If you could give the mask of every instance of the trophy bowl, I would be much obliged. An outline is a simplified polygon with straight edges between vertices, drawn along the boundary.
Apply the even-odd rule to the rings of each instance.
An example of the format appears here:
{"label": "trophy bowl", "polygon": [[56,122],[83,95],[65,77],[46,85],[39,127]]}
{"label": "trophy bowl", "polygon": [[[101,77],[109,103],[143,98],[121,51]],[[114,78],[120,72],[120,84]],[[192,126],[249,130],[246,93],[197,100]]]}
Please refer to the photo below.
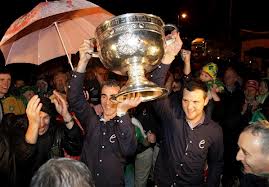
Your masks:
{"label": "trophy bowl", "polygon": [[129,13],[120,15],[107,20],[98,26],[95,33],[96,37],[98,55],[104,66],[114,73],[121,75],[128,76],[128,80],[117,95],[113,98],[119,102],[124,101],[129,94],[136,93],[140,93],[143,102],[153,100],[162,97],[168,93],[168,89],[159,87],[154,83],[148,80],[145,76],[146,74],[154,69],[159,65],[164,54],[165,34],[165,25],[161,18],[151,14],[139,13]]}

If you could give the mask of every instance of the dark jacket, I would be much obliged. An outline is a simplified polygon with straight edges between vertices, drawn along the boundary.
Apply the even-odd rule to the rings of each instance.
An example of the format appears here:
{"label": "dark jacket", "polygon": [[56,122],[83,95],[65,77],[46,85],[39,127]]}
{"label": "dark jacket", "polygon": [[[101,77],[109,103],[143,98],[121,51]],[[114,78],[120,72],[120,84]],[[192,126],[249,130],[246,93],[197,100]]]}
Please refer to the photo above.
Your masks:
{"label": "dark jacket", "polygon": [[1,186],[6,187],[11,187],[15,186],[16,169],[15,162],[15,156],[11,141],[7,134],[6,134],[0,130],[0,176]]}
{"label": "dark jacket", "polygon": [[126,162],[126,157],[135,153],[137,144],[135,134],[134,125],[132,125],[131,120],[128,114],[121,117],[117,117],[105,123],[95,112],[86,100],[83,93],[83,86],[84,74],[82,73],[73,72],[68,91],[68,101],[70,106],[85,129],[86,133],[82,152],[81,159],[89,168],[92,173],[97,187],[101,186],[106,187],[113,186],[124,186],[124,180],[123,176],[124,172],[124,166]]}
{"label": "dark jacket", "polygon": [[24,132],[22,135],[15,143],[15,147],[17,167],[17,182],[22,186],[28,186],[31,179],[35,171],[39,170],[39,167],[51,158],[60,157],[64,157],[63,149],[70,155],[75,156],[81,154],[82,144],[82,138],[81,131],[75,123],[72,129],[68,129],[64,124],[51,124],[48,130],[43,136],[39,136],[36,144],[30,144],[25,141]]}
{"label": "dark jacket", "polygon": [[[221,127],[206,116],[204,122],[193,129],[190,128],[185,119],[184,113],[181,107],[180,100],[178,105],[171,105],[169,98],[163,98],[156,101],[153,106],[160,116],[162,116],[163,140],[160,145],[160,149],[155,168],[156,183],[160,186],[200,186],[204,185],[204,170],[206,162],[207,162],[209,170],[207,186],[211,186],[213,187],[218,186],[221,173],[222,173],[223,161],[223,139]],[[162,65],[153,72],[152,77],[153,81],[162,86],[164,83],[164,78],[169,66],[165,65]]]}

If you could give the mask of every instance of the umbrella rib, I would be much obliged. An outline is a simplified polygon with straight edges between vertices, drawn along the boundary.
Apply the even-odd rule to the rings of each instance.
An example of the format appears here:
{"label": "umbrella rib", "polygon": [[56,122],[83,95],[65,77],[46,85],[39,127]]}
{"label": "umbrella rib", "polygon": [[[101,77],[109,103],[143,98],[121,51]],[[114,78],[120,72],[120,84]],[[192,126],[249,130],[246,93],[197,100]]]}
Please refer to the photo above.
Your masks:
{"label": "umbrella rib", "polygon": [[55,26],[59,37],[63,47],[68,59],[68,61],[70,65],[72,70],[74,70],[71,60],[68,53],[65,45],[60,32],[58,27],[57,22],[54,22],[54,24]]}
{"label": "umbrella rib", "polygon": [[14,41],[11,46],[7,56],[6,63],[5,64],[8,62],[10,54],[13,49],[13,45],[15,44],[15,41]]}
{"label": "umbrella rib", "polygon": [[[37,45],[37,62],[39,66],[40,57],[39,56],[39,47],[38,41],[37,43],[38,47]],[[38,40],[36,40],[39,41],[41,33],[41,30],[38,35]]]}
{"label": "umbrella rib", "polygon": [[[80,28],[82,30],[86,33],[90,32],[86,29],[85,28],[87,27],[83,27],[80,25],[78,25]],[[88,23],[89,22],[84,19],[82,17],[81,19],[85,24],[89,26],[90,29],[91,25]]]}

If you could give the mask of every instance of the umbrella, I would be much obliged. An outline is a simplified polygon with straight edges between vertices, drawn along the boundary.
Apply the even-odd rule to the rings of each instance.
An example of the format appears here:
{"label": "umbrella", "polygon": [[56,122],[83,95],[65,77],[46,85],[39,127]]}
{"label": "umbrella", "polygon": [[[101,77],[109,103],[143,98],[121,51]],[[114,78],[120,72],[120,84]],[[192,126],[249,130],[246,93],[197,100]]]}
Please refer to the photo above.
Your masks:
{"label": "umbrella", "polygon": [[71,54],[75,54],[78,50],[80,45],[84,39],[88,39],[94,37],[96,27],[103,22],[113,16],[113,15],[94,3],[84,0],[60,0],[58,1],[41,2],[30,11],[13,22],[4,35],[0,43],[1,49],[5,58],[6,64],[17,63],[30,63],[39,65],[47,61],[60,56],[67,55],[68,61],[73,71],[73,66],[70,57]]}

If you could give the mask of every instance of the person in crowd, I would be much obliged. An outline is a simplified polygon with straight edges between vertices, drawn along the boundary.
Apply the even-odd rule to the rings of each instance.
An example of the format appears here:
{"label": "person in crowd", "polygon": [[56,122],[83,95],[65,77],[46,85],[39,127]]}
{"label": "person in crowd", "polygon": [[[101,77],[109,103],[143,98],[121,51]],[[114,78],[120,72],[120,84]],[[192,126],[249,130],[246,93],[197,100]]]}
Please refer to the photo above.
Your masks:
{"label": "person in crowd", "polygon": [[[43,97],[33,96],[28,103],[26,110],[26,113],[28,121],[26,133],[21,138],[17,140],[18,145],[16,145],[16,157],[18,173],[19,173],[18,178],[19,183],[23,186],[28,186],[31,178],[36,170],[44,163],[51,158],[64,156],[63,150],[67,151],[69,155],[79,155],[82,148],[82,139],[81,132],[78,126],[73,124],[75,123],[68,110],[66,102],[58,92],[54,91],[53,93],[55,97],[52,104],[49,98]],[[58,124],[55,119],[56,111],[63,117],[65,123]]]}
{"label": "person in crowd", "polygon": [[244,176],[242,178],[241,182],[241,186],[251,187],[251,186],[255,187],[260,186],[262,187],[269,186],[269,150],[268,146],[269,142],[269,122],[264,120],[265,121],[260,121],[250,125],[245,128],[241,133],[238,140],[238,145],[239,149],[237,153],[236,159],[242,163]]}
{"label": "person in crowd", "polygon": [[202,67],[202,70],[199,77],[201,81],[205,82],[211,94],[210,95],[210,99],[211,97],[214,101],[218,101],[221,99],[214,93],[218,93],[223,91],[224,89],[224,84],[217,78],[218,68],[217,64],[211,62]]}
{"label": "person in crowd", "polygon": [[259,120],[260,113],[258,111],[259,104],[257,100],[257,97],[259,89],[259,85],[258,81],[250,79],[245,82],[245,88],[244,92],[245,96],[245,101],[243,105],[241,115],[242,113],[242,123],[244,124],[243,127],[247,126],[249,123],[253,123]]}
{"label": "person in crowd", "polygon": [[46,78],[39,77],[37,80],[35,85],[36,89],[38,95],[43,97],[47,96],[48,98],[48,88],[49,90],[48,86],[48,82],[44,79]]}
{"label": "person in crowd", "polygon": [[6,69],[4,68],[0,68],[0,100],[1,98],[0,103],[0,121],[1,123],[4,113],[4,108],[3,110],[2,100],[8,92],[9,88],[11,84],[11,76],[10,72]]}
{"label": "person in crowd", "polygon": [[222,128],[223,132],[224,150],[224,167],[222,179],[222,185],[225,187],[229,187],[238,181],[238,177],[240,174],[240,167],[238,163],[235,158],[237,151],[237,142],[239,135],[242,130],[244,126],[242,121],[242,117],[241,113],[245,98],[243,90],[239,83],[239,75],[237,71],[233,66],[228,66],[224,71],[224,79],[223,77],[225,88],[224,86],[224,91],[219,94],[220,98],[220,102],[215,102],[215,109],[212,113],[212,119],[220,124]]}
{"label": "person in crowd", "polygon": [[[147,185],[148,178],[150,174],[152,166],[153,152],[153,146],[152,146],[156,141],[156,137],[155,133],[148,129],[151,129],[150,125],[158,125],[156,124],[147,124],[151,122],[149,119],[149,115],[145,113],[143,109],[143,116],[139,115],[140,112],[133,112],[138,108],[135,108],[131,113],[131,121],[132,123],[135,127],[135,134],[137,141],[137,147],[136,154],[132,156],[128,159],[128,163],[126,166],[124,175],[125,177],[125,186],[127,187],[131,187],[135,186],[140,187],[146,187]],[[138,107],[143,106],[143,107],[141,107],[145,109],[142,102]],[[138,116],[142,121],[138,120],[139,119],[134,116]],[[146,121],[147,123],[146,125],[145,123]],[[146,129],[143,128],[146,127]],[[143,122],[144,124],[141,123]]]}
{"label": "person in crowd", "polygon": [[147,103],[142,103],[137,107],[135,109],[133,113],[136,119],[140,122],[143,135],[142,141],[138,141],[138,144],[134,163],[135,165],[135,186],[140,187],[146,187],[149,179],[150,175],[152,171],[153,163],[153,158],[154,148],[156,141],[156,136],[159,130],[159,123],[158,119],[153,110],[152,105],[150,105],[146,102]]}
{"label": "person in crowd", "polygon": [[217,64],[210,62],[203,66],[200,74],[199,77],[200,80],[206,83],[207,87],[209,91],[208,92],[209,102],[206,108],[206,113],[210,116],[212,116],[212,112],[215,108],[216,102],[219,102],[220,100],[220,96],[219,98],[218,93],[222,92],[224,89],[224,85],[222,81],[219,81],[221,80],[217,78],[218,68]]}
{"label": "person in crowd", "polygon": [[25,84],[26,84],[24,80],[20,78],[16,78],[13,82],[15,83],[10,87],[9,93],[12,95],[16,96],[20,96],[20,91],[19,91],[21,87],[25,86]]}
{"label": "person in crowd", "polygon": [[103,83],[103,82],[108,80],[109,71],[103,66],[99,59],[91,59],[91,66],[87,67],[86,71],[85,84],[85,88],[89,93],[90,100],[89,101],[92,105],[96,106],[96,105],[100,104],[100,100],[101,86]]}
{"label": "person in crowd", "polygon": [[[51,93],[54,89],[55,90],[61,94],[65,99],[66,97],[67,85],[68,81],[68,77],[67,73],[60,71],[58,72],[57,72],[53,75],[52,82],[52,88]],[[52,95],[52,94],[53,93],[49,94]]]}
{"label": "person in crowd", "polygon": [[269,94],[269,79],[262,79],[259,84],[259,92],[257,97],[257,101],[259,104],[263,104],[266,99],[268,98]]}
{"label": "person in crowd", "polygon": [[34,175],[31,180],[30,187],[95,187],[91,172],[90,171],[85,164],[79,161],[67,158],[52,158],[42,165]]}
{"label": "person in crowd", "polygon": [[15,187],[16,185],[16,170],[15,157],[15,153],[13,143],[13,138],[15,138],[11,132],[12,132],[11,128],[7,122],[7,115],[16,115],[11,113],[12,114],[7,114],[3,116],[3,120],[0,124],[0,176],[1,186],[6,187]]}
{"label": "person in crowd", "polygon": [[245,96],[245,102],[243,106],[242,112],[240,113],[244,114],[249,111],[252,115],[252,112],[256,110],[258,106],[258,100],[257,102],[256,98],[258,94],[259,89],[259,85],[258,81],[254,80],[247,80],[245,84],[245,88],[244,92]]}
{"label": "person in crowd", "polygon": [[96,186],[124,186],[124,167],[127,156],[133,155],[135,153],[137,144],[135,136],[134,126],[131,122],[130,115],[126,112],[131,108],[136,107],[142,100],[139,94],[129,95],[123,103],[118,103],[112,100],[112,96],[116,94],[120,91],[120,88],[115,80],[109,80],[103,83],[101,87],[101,105],[104,113],[101,116],[97,115],[86,99],[83,93],[83,87],[86,68],[91,57],[90,53],[93,51],[93,45],[91,40],[84,40],[84,42],[79,49],[80,59],[76,69],[71,76],[70,84],[68,87],[68,101],[69,105],[85,129],[86,134],[84,140],[83,151],[82,149],[81,159],[89,168],[93,172],[93,176]]}
{"label": "person in crowd", "polygon": [[19,99],[13,96],[8,94],[10,88],[11,82],[11,74],[9,70],[1,67],[0,70],[0,123],[2,119],[4,114],[11,113],[13,113],[17,115],[26,113],[25,112],[25,109],[22,101]]}
{"label": "person in crowd", "polygon": [[[205,115],[204,108],[208,102],[207,91],[207,87],[203,82],[195,80],[190,80],[184,85],[182,103],[182,109],[180,104],[170,107],[169,98],[157,100],[153,105],[155,109],[162,121],[162,125],[164,136],[160,146],[160,150],[155,167],[155,181],[158,186],[203,186],[205,183],[209,186],[218,186],[220,181],[220,176],[222,172],[223,162],[223,140],[221,127],[218,125]],[[175,42],[166,46],[166,52],[161,65],[152,72],[152,80],[160,86],[164,85],[165,77],[170,65],[173,61],[183,45],[178,33],[174,31],[171,37],[175,38]],[[208,177],[206,182],[204,180],[204,169],[207,163],[209,172]]]}
{"label": "person in crowd", "polygon": [[25,86],[24,86],[20,88],[20,95],[24,104],[25,108],[26,108],[29,101],[35,94],[36,96],[36,88],[32,86],[27,86],[29,85]]}
{"label": "person in crowd", "polygon": [[256,103],[255,101],[256,106],[254,111],[252,111],[251,119],[249,123],[255,123],[256,121],[265,120],[266,120],[266,110],[264,110],[266,107],[267,102],[268,104],[269,89],[268,91],[269,85],[269,80],[265,79],[262,79],[260,82],[259,87],[258,94],[256,98]]}

